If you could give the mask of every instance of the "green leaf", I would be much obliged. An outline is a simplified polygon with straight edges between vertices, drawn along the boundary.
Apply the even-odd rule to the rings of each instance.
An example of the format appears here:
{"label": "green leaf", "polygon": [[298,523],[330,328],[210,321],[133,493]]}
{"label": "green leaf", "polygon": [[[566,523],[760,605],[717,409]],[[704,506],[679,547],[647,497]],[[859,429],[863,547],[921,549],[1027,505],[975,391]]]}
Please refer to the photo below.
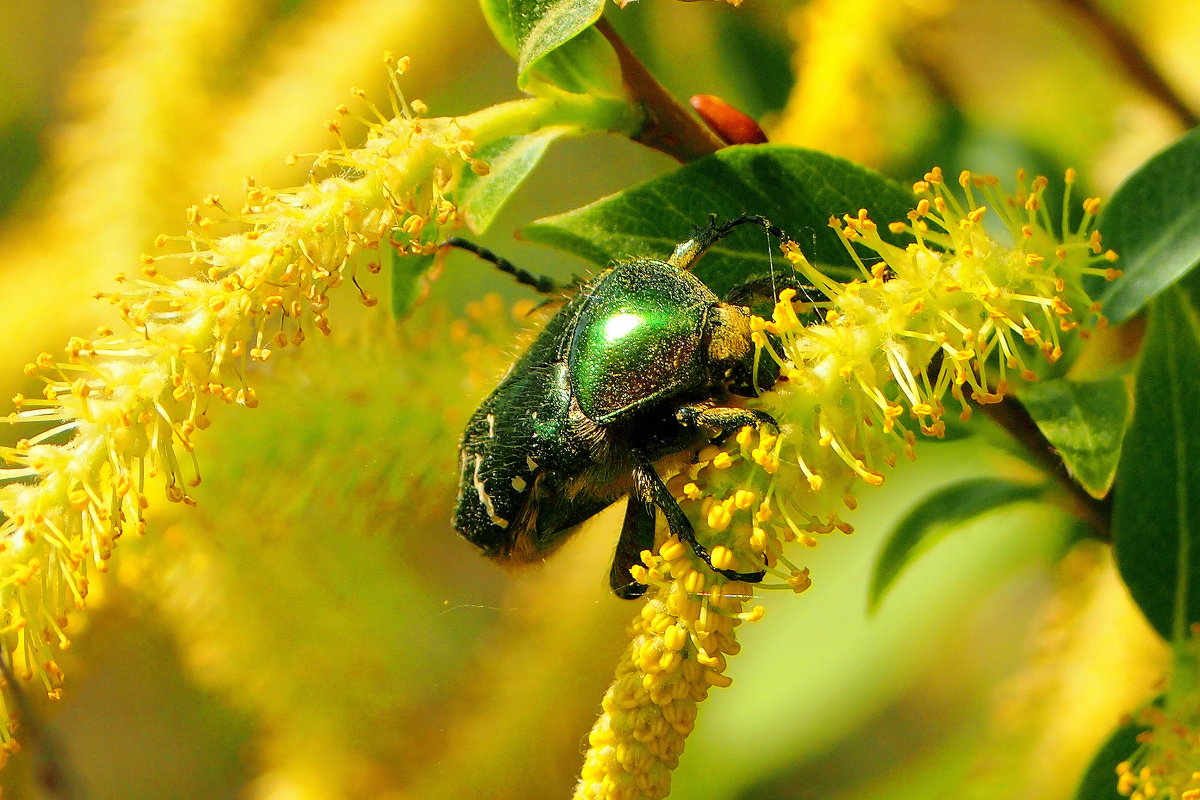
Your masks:
{"label": "green leaf", "polygon": [[1200,128],[1196,128],[1149,160],[1119,187],[1109,204],[1102,211],[1097,224],[1106,244],[1121,256],[1117,263],[1125,275],[1107,286],[1102,296],[1105,314],[1115,322],[1122,322],[1144,307],[1146,303],[1180,278],[1200,262]]}
{"label": "green leaf", "polygon": [[587,29],[599,19],[605,4],[605,0],[521,0],[511,4],[519,15],[518,26],[520,45],[518,63],[519,72],[523,73],[544,57]]}
{"label": "green leaf", "polygon": [[1099,380],[1081,381],[1062,379],[1033,383],[1021,388],[1018,398],[1045,437],[1057,451],[1070,472],[1089,494],[1096,498],[1102,498],[1108,493],[1115,476],[1123,439],[1131,417],[1130,382],[1124,375]]}
{"label": "green leaf", "polygon": [[400,318],[407,316],[417,302],[427,290],[428,284],[426,276],[434,263],[435,255],[416,256],[412,255],[399,256],[394,249],[385,243],[381,246],[385,252],[385,262],[390,273],[391,297],[391,305],[393,316]]}
{"label": "green leaf", "polygon": [[902,518],[891,532],[876,563],[868,592],[868,607],[874,612],[903,569],[958,527],[993,510],[1016,503],[1039,500],[1044,496],[1044,487],[995,478],[975,478],[943,487],[925,498]]}
{"label": "green leaf", "polygon": [[627,94],[623,82],[620,64],[616,53],[607,39],[594,28],[589,28],[567,43],[535,62],[532,69],[519,72],[518,86],[533,94],[538,95],[538,82],[545,82],[568,92],[608,97],[625,98]]}
{"label": "green leaf", "polygon": [[467,224],[476,235],[487,230],[503,206],[539,162],[551,142],[574,129],[566,126],[554,126],[540,129],[530,134],[507,137],[496,141],[479,150],[475,155],[489,165],[490,171],[486,176],[477,176],[474,172],[466,171],[460,183],[458,201],[465,210]]}
{"label": "green leaf", "polygon": [[509,54],[516,58],[520,50],[520,41],[514,7],[516,4],[510,0],[481,0],[480,7],[486,21],[496,39]]}
{"label": "green leaf", "polygon": [[[887,222],[902,220],[915,201],[909,192],[875,172],[830,155],[783,145],[753,145],[726,148],[666,175],[572,211],[536,221],[522,230],[524,238],[564,249],[602,266],[630,256],[668,257],[678,243],[687,239],[714,214],[722,221],[747,213],[762,214],[793,236],[810,261],[833,269],[837,277],[860,275],[839,236],[828,226],[829,219],[867,207],[885,239],[902,244],[904,239],[886,232]],[[763,275],[786,266],[761,229],[747,229],[720,242],[698,265],[694,272],[720,296],[752,275]]]}
{"label": "green leaf", "polygon": [[1117,791],[1117,765],[1128,759],[1140,747],[1136,737],[1148,729],[1144,726],[1132,723],[1117,729],[1099,750],[1088,767],[1077,788],[1074,800],[1126,800],[1126,797]]}
{"label": "green leaf", "polygon": [[537,94],[537,84],[540,80],[570,92],[623,96],[620,65],[611,45],[592,25],[599,19],[606,0],[481,0],[481,7],[495,37],[518,62],[518,86]]}
{"label": "green leaf", "polygon": [[1200,620],[1200,468],[1200,428],[1195,421],[1195,407],[1200,394],[1200,309],[1182,289],[1174,288],[1151,303],[1149,327],[1136,378],[1133,421],[1125,442],[1118,469],[1113,516],[1113,540],[1118,569],[1132,596],[1155,629],[1169,641],[1181,641],[1190,623]]}

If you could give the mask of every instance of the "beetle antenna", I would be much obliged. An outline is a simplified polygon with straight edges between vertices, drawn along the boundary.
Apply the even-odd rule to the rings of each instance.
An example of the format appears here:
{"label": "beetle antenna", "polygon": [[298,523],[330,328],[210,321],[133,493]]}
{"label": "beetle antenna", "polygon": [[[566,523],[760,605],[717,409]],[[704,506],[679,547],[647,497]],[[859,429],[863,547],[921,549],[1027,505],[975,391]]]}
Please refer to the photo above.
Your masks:
{"label": "beetle antenna", "polygon": [[537,275],[518,267],[508,260],[492,251],[469,240],[458,237],[450,237],[438,245],[439,250],[451,247],[467,251],[492,264],[501,271],[510,275],[519,283],[530,287],[541,294],[553,294],[563,291],[562,287],[550,277],[543,275]]}
{"label": "beetle antenna", "polygon": [[707,226],[699,231],[690,239],[677,246],[667,263],[688,272],[704,253],[739,227],[746,224],[755,224],[763,227],[768,234],[786,241],[794,241],[788,234],[761,215],[753,214],[745,214],[720,224],[715,223],[716,215],[712,214]]}

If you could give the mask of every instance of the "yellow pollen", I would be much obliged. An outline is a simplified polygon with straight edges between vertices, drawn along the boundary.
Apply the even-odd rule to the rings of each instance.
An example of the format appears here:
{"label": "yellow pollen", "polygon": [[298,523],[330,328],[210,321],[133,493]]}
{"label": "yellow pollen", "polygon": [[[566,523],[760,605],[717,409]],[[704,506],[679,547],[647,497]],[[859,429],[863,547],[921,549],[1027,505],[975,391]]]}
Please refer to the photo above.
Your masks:
{"label": "yellow pollen", "polygon": [[802,593],[812,586],[812,582],[810,576],[810,572],[808,568],[795,571],[790,575],[786,582],[796,594]]}
{"label": "yellow pollen", "polygon": [[673,537],[666,541],[660,549],[660,554],[662,558],[668,561],[674,561],[685,556],[689,548],[677,538]]}
{"label": "yellow pollen", "polygon": [[749,541],[750,549],[759,554],[766,552],[768,539],[766,531],[762,528],[756,526],[752,531]]}
{"label": "yellow pollen", "polygon": [[718,545],[711,550],[710,556],[714,567],[721,569],[732,569],[737,565],[731,550],[723,545]]}
{"label": "yellow pollen", "polygon": [[712,508],[708,512],[706,521],[708,526],[715,531],[720,532],[725,530],[729,525],[733,517],[726,508],[720,504],[714,504]]}
{"label": "yellow pollen", "polygon": [[736,436],[736,441],[739,446],[744,447],[748,446],[753,436],[754,428],[750,426],[743,426],[738,432]]}

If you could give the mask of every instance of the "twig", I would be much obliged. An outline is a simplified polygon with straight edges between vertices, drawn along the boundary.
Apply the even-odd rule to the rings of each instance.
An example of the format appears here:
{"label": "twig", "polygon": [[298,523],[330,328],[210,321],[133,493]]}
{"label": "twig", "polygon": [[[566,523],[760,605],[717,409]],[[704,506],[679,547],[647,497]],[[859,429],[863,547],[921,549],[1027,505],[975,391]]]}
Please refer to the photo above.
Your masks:
{"label": "twig", "polygon": [[1200,118],[1179,95],[1148,57],[1127,27],[1110,15],[1093,0],[1056,0],[1059,4],[1068,7],[1104,41],[1116,61],[1120,63],[1130,78],[1148,94],[1164,105],[1188,129],[1200,123]]}
{"label": "twig", "polygon": [[625,85],[647,113],[647,123],[633,139],[641,144],[660,151],[684,164],[715,152],[724,145],[695,119],[683,106],[678,103],[652,75],[619,36],[606,19],[602,18],[595,25],[613,47],[618,57]]}
{"label": "twig", "polygon": [[982,410],[1024,448],[1032,460],[1047,473],[1052,475],[1063,487],[1072,501],[1070,510],[1093,529],[1095,538],[1105,542],[1110,541],[1111,496],[1098,500],[1087,493],[1080,484],[1073,479],[1063,461],[1023,406],[1014,398],[1006,397],[1000,403],[981,406]]}

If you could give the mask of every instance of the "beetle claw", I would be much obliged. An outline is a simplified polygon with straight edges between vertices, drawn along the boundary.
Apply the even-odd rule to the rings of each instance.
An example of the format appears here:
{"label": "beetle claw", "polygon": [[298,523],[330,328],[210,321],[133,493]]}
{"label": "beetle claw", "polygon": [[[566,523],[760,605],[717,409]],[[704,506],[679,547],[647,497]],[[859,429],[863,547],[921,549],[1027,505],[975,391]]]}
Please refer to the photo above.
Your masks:
{"label": "beetle claw", "polygon": [[743,573],[732,570],[713,568],[715,572],[732,581],[739,581],[753,583],[759,583],[765,578],[766,572],[762,570],[750,573]]}
{"label": "beetle claw", "polygon": [[[652,466],[648,464],[641,464],[634,468],[634,482],[636,495],[644,499],[640,502],[648,502],[661,509],[666,517],[670,532],[681,540],[688,543],[696,555],[713,571],[730,580],[754,583],[761,582],[765,577],[765,571],[743,573],[733,570],[717,568],[713,565],[709,551],[696,539],[694,530],[686,515]],[[632,496],[630,503],[635,502]]]}
{"label": "beetle claw", "polygon": [[625,516],[610,571],[610,587],[620,599],[637,599],[647,591],[647,586],[632,580],[631,568],[641,562],[641,551],[653,549],[658,509],[638,491],[628,497]]}

